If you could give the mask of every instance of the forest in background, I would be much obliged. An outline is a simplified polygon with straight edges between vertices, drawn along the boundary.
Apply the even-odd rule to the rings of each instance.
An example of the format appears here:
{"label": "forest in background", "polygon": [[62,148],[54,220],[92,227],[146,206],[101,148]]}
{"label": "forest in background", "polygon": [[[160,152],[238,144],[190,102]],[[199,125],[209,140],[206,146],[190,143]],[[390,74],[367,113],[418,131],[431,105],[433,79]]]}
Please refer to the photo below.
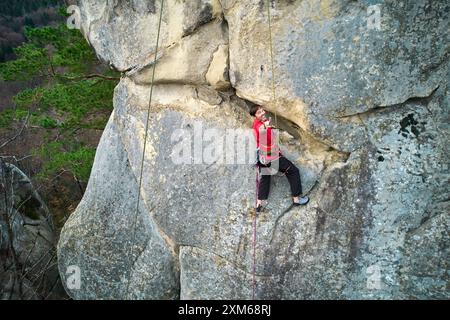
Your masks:
{"label": "forest in background", "polygon": [[[50,180],[63,171],[70,175],[78,189],[75,193],[81,196],[88,179],[97,143],[112,110],[113,90],[119,79],[119,75],[98,61],[93,50],[85,40],[79,30],[69,30],[65,23],[67,16],[62,16],[66,10],[59,10],[61,23],[43,27],[22,26],[26,41],[12,50],[15,58],[0,64],[0,86],[7,86],[12,83],[21,83],[22,87],[11,98],[9,103],[0,109],[0,156],[15,159],[22,159],[19,167],[29,176],[40,181]],[[40,1],[44,4],[56,1]]]}
{"label": "forest in background", "polygon": [[0,0],[0,62],[14,58],[14,54],[13,49],[25,41],[24,27],[35,27],[51,25],[63,21],[62,16],[58,12],[59,8],[63,8],[65,1],[61,0]]}
{"label": "forest in background", "polygon": [[[0,62],[0,159],[4,163],[9,163],[17,167],[30,178],[34,187],[47,205],[54,223],[56,240],[62,227],[83,196],[89,177],[98,143],[113,108],[113,91],[119,80],[120,75],[98,60],[93,50],[88,44],[79,30],[68,29],[66,25],[67,14],[65,5],[59,6],[63,1],[16,1],[13,6],[8,6],[6,1],[0,0],[0,20],[9,22],[1,27],[0,38],[9,48],[4,56],[9,58]],[[0,250],[1,259],[0,276],[2,280],[2,270],[16,269],[12,288],[3,288],[0,284],[0,294],[17,298],[29,299],[28,295],[20,293],[18,297],[11,294],[26,280],[33,283],[43,283],[40,279],[45,274],[44,270],[37,270],[42,276],[31,279],[26,278],[35,271],[16,258],[21,249],[1,245]],[[37,287],[38,298],[55,297],[41,287]],[[4,219],[5,212],[1,212],[0,225],[14,223]],[[14,239],[14,229],[8,227],[8,237]],[[34,212],[24,211],[28,219],[34,219]],[[16,37],[18,42],[10,41],[9,37]]]}

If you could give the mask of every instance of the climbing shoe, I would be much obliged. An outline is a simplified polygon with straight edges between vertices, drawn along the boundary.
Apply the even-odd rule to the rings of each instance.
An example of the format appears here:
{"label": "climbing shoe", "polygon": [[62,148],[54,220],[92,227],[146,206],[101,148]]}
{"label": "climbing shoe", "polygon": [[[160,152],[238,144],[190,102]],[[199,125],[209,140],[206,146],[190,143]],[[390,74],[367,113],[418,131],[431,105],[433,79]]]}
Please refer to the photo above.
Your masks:
{"label": "climbing shoe", "polygon": [[258,213],[263,211],[263,206],[262,205],[258,205],[256,208],[256,212]]}
{"label": "climbing shoe", "polygon": [[300,197],[298,202],[293,202],[294,207],[295,206],[306,205],[309,201],[309,197],[307,196],[302,196],[304,197]]}

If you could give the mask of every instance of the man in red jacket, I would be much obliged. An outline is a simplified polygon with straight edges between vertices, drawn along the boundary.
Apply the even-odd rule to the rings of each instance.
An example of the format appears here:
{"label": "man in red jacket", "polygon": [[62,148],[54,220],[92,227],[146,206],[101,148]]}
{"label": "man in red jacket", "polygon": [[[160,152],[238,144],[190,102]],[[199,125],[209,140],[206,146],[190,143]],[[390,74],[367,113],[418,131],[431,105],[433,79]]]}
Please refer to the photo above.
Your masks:
{"label": "man in red jacket", "polygon": [[[270,167],[273,161],[278,160],[278,170],[286,175],[291,189],[291,193],[293,200],[293,206],[306,205],[310,199],[306,196],[301,197],[302,191],[300,176],[298,168],[293,163],[283,156],[276,144],[275,137],[272,130],[272,126],[269,119],[266,118],[265,111],[262,107],[255,105],[250,108],[250,114],[255,118],[253,124],[253,132],[255,137],[258,150],[258,167]],[[262,206],[262,201],[267,199],[269,194],[271,175],[262,175],[259,184],[258,194],[256,207],[256,211],[260,213]]]}

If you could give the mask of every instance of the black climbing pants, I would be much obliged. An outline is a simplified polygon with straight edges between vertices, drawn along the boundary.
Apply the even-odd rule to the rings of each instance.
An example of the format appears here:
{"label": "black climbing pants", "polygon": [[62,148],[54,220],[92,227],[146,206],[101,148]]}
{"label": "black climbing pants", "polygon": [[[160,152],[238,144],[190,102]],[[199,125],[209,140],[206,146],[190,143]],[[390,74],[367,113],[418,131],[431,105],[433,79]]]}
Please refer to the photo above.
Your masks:
{"label": "black climbing pants", "polygon": [[[279,171],[285,174],[287,178],[290,185],[292,197],[296,197],[301,195],[302,191],[300,176],[298,168],[289,160],[282,155],[279,159]],[[270,189],[271,175],[261,175],[260,177],[258,195],[258,200],[266,200],[268,197]],[[260,167],[270,167],[271,164],[266,165],[259,164]]]}

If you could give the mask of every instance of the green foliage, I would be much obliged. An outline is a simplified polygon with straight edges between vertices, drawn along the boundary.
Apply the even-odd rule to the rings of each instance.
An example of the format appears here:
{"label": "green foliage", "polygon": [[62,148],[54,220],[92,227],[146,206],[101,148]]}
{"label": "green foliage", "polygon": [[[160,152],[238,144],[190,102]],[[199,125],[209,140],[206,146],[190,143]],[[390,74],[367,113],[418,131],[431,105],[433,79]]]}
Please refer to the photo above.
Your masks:
{"label": "green foliage", "polygon": [[25,109],[29,106],[36,103],[40,98],[42,96],[42,92],[45,88],[37,87],[38,88],[30,89],[26,89],[20,92],[12,98],[15,104],[17,109]]}
{"label": "green foliage", "polygon": [[47,117],[44,117],[39,119],[39,125],[43,127],[44,128],[54,128],[58,127],[58,125],[57,121],[51,118]]}
{"label": "green foliage", "polygon": [[56,27],[31,28],[27,27],[25,29],[25,35],[28,41],[35,44],[40,47],[51,45],[55,50],[51,60],[52,65],[56,67],[63,66],[69,69],[69,72],[76,73],[83,73],[87,71],[96,60],[94,52],[90,47],[78,29],[68,29],[65,24],[61,24]]}
{"label": "green foliage", "polygon": [[78,82],[69,82],[65,84],[60,83],[49,89],[45,89],[40,100],[40,105],[45,108],[52,106],[59,110],[69,112],[78,118],[85,115],[87,111],[92,109],[111,108],[112,104],[112,91],[115,84],[110,82],[99,80],[86,79]]}
{"label": "green foliage", "polygon": [[14,49],[17,59],[15,60],[0,64],[0,74],[4,80],[8,81],[17,80],[27,80],[31,76],[41,76],[46,74],[50,64],[45,47],[41,48],[32,43],[26,43]]}
{"label": "green foliage", "polygon": [[16,58],[13,54],[13,49],[23,43],[25,39],[24,30],[24,26],[35,27],[50,25],[61,22],[67,19],[64,15],[57,14],[59,10],[65,10],[67,5],[65,0],[48,1],[46,0],[0,0],[0,63],[9,60]]}
{"label": "green foliage", "polygon": [[[14,50],[18,59],[4,63],[0,63],[0,76],[7,81],[40,77],[44,81],[39,87],[23,90],[12,98],[16,109],[6,109],[0,113],[0,127],[6,127],[15,121],[22,120],[31,112],[29,123],[49,131],[58,130],[59,141],[53,141],[50,134],[42,146],[32,153],[43,160],[43,167],[36,177],[40,179],[49,178],[61,170],[70,170],[79,180],[87,181],[89,176],[95,153],[95,148],[89,147],[76,142],[75,132],[80,128],[90,128],[103,129],[107,122],[112,108],[113,91],[118,81],[111,81],[100,78],[84,78],[98,63],[94,53],[78,30],[71,30],[62,24],[55,27],[45,27],[39,28],[25,27],[27,42]],[[115,77],[117,73],[109,71],[102,74]]]}
{"label": "green foliage", "polygon": [[32,76],[49,77],[55,77],[59,75],[56,69],[64,66],[65,72],[74,75],[81,75],[86,73],[96,61],[95,54],[79,31],[74,29],[68,29],[65,24],[61,24],[56,27],[43,27],[39,28],[25,27],[25,34],[27,42],[14,49],[17,59],[0,64],[0,75],[3,79],[8,81],[15,80],[25,80]]}
{"label": "green foliage", "polygon": [[67,12],[67,8],[65,7],[58,7],[58,10],[57,11],[59,14],[60,15],[67,18],[67,16],[68,18],[71,14]]}
{"label": "green foliage", "polygon": [[0,113],[0,128],[5,128],[9,126],[15,121],[21,121],[26,118],[28,114],[28,110],[18,109],[7,109],[1,112]]}
{"label": "green foliage", "polygon": [[8,127],[13,121],[15,118],[15,110],[11,109],[7,109],[0,113],[0,128]]}
{"label": "green foliage", "polygon": [[67,170],[71,172],[80,180],[87,181],[89,177],[95,155],[95,148],[85,146],[79,143],[71,142],[70,143],[58,141],[59,142],[49,142],[41,146],[40,148],[33,150],[33,154],[42,158],[45,160],[43,168],[36,177],[38,179],[45,179],[56,174],[62,170]]}
{"label": "green foliage", "polygon": [[45,88],[40,87],[32,89],[25,90],[15,96],[13,100],[19,110],[23,109],[34,103],[40,111],[46,111],[55,110],[66,118],[62,126],[66,128],[70,128],[82,123],[84,119],[88,114],[97,110],[112,110],[112,101],[115,82],[96,79],[84,79],[78,82],[74,82],[58,83],[51,87]]}
{"label": "green foliage", "polygon": [[58,83],[50,87],[40,87],[24,90],[13,97],[13,101],[16,105],[16,109],[6,109],[0,113],[0,127],[8,127],[13,121],[23,119],[28,113],[29,106],[34,106],[35,110],[31,118],[31,122],[45,128],[54,128],[58,127],[58,123],[54,120],[46,116],[38,117],[42,113],[55,111],[65,119],[60,125],[63,128],[68,129],[76,127],[84,127],[102,129],[106,125],[107,117],[100,119],[96,119],[92,123],[87,119],[89,114],[95,114],[101,111],[112,111],[112,105],[113,91],[116,83],[112,81],[107,81],[96,79],[84,79],[77,82]]}

